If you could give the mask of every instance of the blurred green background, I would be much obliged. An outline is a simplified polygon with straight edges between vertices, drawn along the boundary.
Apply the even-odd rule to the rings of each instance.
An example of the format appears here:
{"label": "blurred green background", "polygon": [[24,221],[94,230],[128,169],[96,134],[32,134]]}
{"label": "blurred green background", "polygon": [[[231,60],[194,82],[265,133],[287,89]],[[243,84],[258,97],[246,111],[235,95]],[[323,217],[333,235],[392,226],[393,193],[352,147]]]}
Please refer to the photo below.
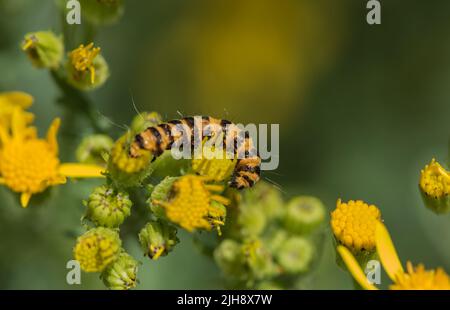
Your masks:
{"label": "blurred green background", "polygon": [[[139,110],[156,110],[168,118],[178,117],[178,111],[186,115],[207,114],[239,122],[280,123],[280,165],[277,171],[264,173],[263,176],[279,184],[286,197],[301,194],[317,195],[331,212],[337,199],[361,199],[379,206],[403,262],[424,263],[429,267],[441,266],[450,271],[450,219],[446,216],[437,216],[423,206],[418,190],[418,179],[421,168],[434,157],[445,164],[450,130],[450,1],[382,1],[382,24],[370,27],[366,22],[366,1],[356,0],[274,0],[190,1],[176,0],[154,1],[127,0],[123,17],[117,24],[99,29],[95,43],[101,47],[112,73],[105,86],[90,94],[98,112],[118,124],[127,124],[136,113],[132,104],[132,96]],[[72,258],[72,247],[81,229],[79,220],[83,212],[81,200],[86,198],[97,181],[79,181],[55,188],[45,198],[25,210],[20,207],[17,196],[5,188],[0,188],[0,289],[104,289],[97,275],[82,274],[82,286],[66,285],[66,262]],[[54,117],[63,116],[62,129],[59,138],[63,161],[74,160],[74,151],[82,136],[90,133],[86,122],[75,117],[56,104],[59,92],[47,71],[34,69],[18,46],[26,32],[41,30],[61,31],[61,16],[53,0],[0,0],[0,91],[19,90],[28,92],[36,98],[32,110],[36,115],[39,130],[42,135]],[[129,252],[144,262],[140,270],[141,289],[222,288],[219,270],[196,250],[187,234],[181,234],[181,243],[169,256],[155,263],[143,258],[134,235],[124,242]],[[331,237],[329,233],[324,253],[310,288],[329,289],[351,289],[352,284],[348,276],[336,266]],[[71,26],[75,37],[79,26]],[[123,129],[116,127],[116,137]]]}

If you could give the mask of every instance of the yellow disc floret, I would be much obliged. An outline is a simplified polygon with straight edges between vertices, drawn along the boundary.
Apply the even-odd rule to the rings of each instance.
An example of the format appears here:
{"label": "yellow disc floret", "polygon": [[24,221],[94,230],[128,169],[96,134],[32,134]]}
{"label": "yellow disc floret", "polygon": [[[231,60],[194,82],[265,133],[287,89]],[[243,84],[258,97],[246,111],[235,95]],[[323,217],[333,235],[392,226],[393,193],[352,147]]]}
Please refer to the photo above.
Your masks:
{"label": "yellow disc floret", "polygon": [[41,192],[50,185],[63,182],[58,170],[59,164],[59,160],[56,155],[51,149],[47,141],[40,139],[35,139],[24,141],[14,140],[10,143],[6,144],[0,153],[0,168],[5,185],[15,192],[27,192],[33,194]]}
{"label": "yellow disc floret", "polygon": [[95,68],[93,62],[95,58],[100,52],[100,47],[94,47],[94,43],[91,43],[86,46],[82,44],[76,49],[72,51],[69,55],[71,62],[73,66],[77,71],[82,72],[89,71],[92,85],[95,81]]}
{"label": "yellow disc floret", "polygon": [[152,202],[160,205],[165,209],[165,213],[168,219],[189,231],[197,229],[202,229],[209,230],[224,224],[225,209],[217,206],[221,204],[226,206],[229,202],[226,198],[210,193],[222,191],[223,187],[218,185],[204,184],[209,178],[193,175],[187,175],[181,177],[173,183],[170,196],[168,202],[156,201]]}
{"label": "yellow disc floret", "polygon": [[395,283],[390,286],[390,289],[395,290],[450,290],[450,279],[447,273],[443,269],[439,268],[432,270],[426,270],[423,264],[419,264],[415,269],[411,262],[407,262],[407,272],[398,274]]}
{"label": "yellow disc floret", "polygon": [[337,202],[337,207],[331,214],[331,225],[334,235],[339,243],[341,243],[354,252],[363,251],[361,250],[371,251],[375,251],[375,235],[376,223],[381,220],[381,215],[379,209],[374,205],[369,205],[360,200],[355,201],[351,200],[347,203],[343,203],[340,199]]}
{"label": "yellow disc floret", "polygon": [[117,233],[113,230],[106,228],[99,227],[90,230],[78,238],[77,243],[74,249],[74,257],[79,262],[81,269],[87,272],[100,272],[115,260],[121,249],[121,242]]}
{"label": "yellow disc floret", "polygon": [[450,176],[448,172],[433,158],[429,165],[426,165],[424,169],[421,171],[421,175],[419,185],[423,192],[429,196],[436,198],[439,198],[449,194],[450,192]]}

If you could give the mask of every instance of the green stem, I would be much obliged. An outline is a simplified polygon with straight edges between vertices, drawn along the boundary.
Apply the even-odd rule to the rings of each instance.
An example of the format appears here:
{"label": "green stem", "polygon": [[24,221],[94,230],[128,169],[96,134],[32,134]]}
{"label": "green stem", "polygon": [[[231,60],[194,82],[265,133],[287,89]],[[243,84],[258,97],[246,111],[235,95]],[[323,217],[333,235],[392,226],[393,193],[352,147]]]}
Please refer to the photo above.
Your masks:
{"label": "green stem", "polygon": [[59,88],[63,94],[63,97],[59,101],[59,102],[72,111],[78,112],[86,117],[90,122],[92,126],[97,133],[106,133],[110,128],[109,124],[100,120],[97,112],[93,106],[91,102],[84,94],[67,84],[65,80],[61,75],[61,74],[54,70],[51,71],[51,76],[55,83]]}

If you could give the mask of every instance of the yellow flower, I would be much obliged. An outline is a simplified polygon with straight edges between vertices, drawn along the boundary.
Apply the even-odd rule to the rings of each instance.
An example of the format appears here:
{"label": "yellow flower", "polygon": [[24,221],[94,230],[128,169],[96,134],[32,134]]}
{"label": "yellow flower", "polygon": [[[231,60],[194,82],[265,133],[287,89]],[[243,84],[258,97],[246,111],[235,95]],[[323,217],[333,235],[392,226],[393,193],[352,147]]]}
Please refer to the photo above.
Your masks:
{"label": "yellow flower", "polygon": [[90,80],[93,85],[95,78],[95,68],[93,64],[94,58],[99,54],[101,49],[98,47],[94,47],[94,43],[91,43],[86,46],[82,44],[76,49],[72,51],[69,55],[71,62],[73,66],[77,71],[82,72],[89,71],[90,75]]}
{"label": "yellow flower", "polygon": [[[376,223],[376,248],[382,264],[387,274],[394,283],[390,285],[390,289],[395,290],[450,290],[450,279],[443,269],[439,268],[435,270],[426,270],[421,263],[415,269],[409,261],[407,264],[407,271],[405,272],[399,259],[388,231],[382,222]],[[338,246],[338,251],[351,274],[362,288],[372,290],[377,288],[374,285],[370,284],[366,276],[355,258],[349,250],[343,246]]]}
{"label": "yellow flower", "polygon": [[420,184],[420,188],[429,196],[437,198],[441,197],[450,193],[450,176],[448,172],[433,158],[430,164],[425,166],[425,168],[421,171]]}
{"label": "yellow flower", "polygon": [[335,210],[331,214],[331,225],[333,233],[339,243],[345,246],[355,253],[362,251],[375,251],[375,232],[376,224],[380,222],[381,218],[381,214],[378,208],[374,205],[369,205],[360,200],[355,201],[351,200],[347,203],[342,203],[340,199],[339,199]]}
{"label": "yellow flower", "polygon": [[[5,128],[9,128],[11,126],[11,122],[13,111],[17,108],[25,109],[31,106],[33,101],[33,97],[27,93],[21,92],[5,92],[0,94],[0,126]],[[31,113],[24,112],[27,116],[27,121],[31,122],[33,117]]]}
{"label": "yellow flower", "polygon": [[46,139],[38,139],[35,128],[28,126],[29,121],[27,117],[20,108],[16,108],[13,112],[10,127],[0,126],[0,183],[6,186],[12,190],[21,194],[21,205],[26,208],[32,195],[42,192],[49,187],[55,185],[66,183],[66,177],[77,177],[81,178],[96,177],[102,177],[102,172],[103,168],[95,165],[86,165],[71,163],[61,164],[58,157],[58,146],[56,136],[60,123],[60,119],[55,119],[51,125],[47,133]]}
{"label": "yellow flower", "polygon": [[221,185],[204,184],[211,178],[201,176],[191,175],[185,175],[176,180],[172,186],[171,193],[168,201],[152,201],[153,204],[157,204],[162,206],[168,219],[191,232],[197,229],[204,229],[209,230],[224,224],[224,220],[226,211],[222,205],[229,205],[229,200],[223,197],[210,192],[220,192],[224,189]]}
{"label": "yellow flower", "polygon": [[438,268],[435,270],[426,270],[423,264],[419,264],[415,269],[412,264],[409,260],[407,263],[407,272],[398,275],[396,283],[390,286],[390,289],[395,290],[413,290],[417,289],[432,290],[450,290],[450,278],[442,268]]}
{"label": "yellow flower", "polygon": [[90,230],[77,239],[77,243],[74,249],[74,257],[80,264],[81,269],[87,272],[99,272],[103,270],[118,257],[121,247],[121,241],[118,234],[113,230],[107,228],[99,227]]}
{"label": "yellow flower", "polygon": [[421,173],[419,184],[419,188],[425,205],[427,207],[436,213],[440,214],[450,212],[450,173],[447,171],[433,158],[429,165],[425,166]]}
{"label": "yellow flower", "polygon": [[82,44],[80,46],[69,53],[69,58],[66,66],[68,73],[68,82],[75,87],[82,90],[89,90],[94,89],[100,86],[105,82],[109,75],[108,64],[100,53],[100,47],[94,47],[95,44],[91,43],[86,46]]}

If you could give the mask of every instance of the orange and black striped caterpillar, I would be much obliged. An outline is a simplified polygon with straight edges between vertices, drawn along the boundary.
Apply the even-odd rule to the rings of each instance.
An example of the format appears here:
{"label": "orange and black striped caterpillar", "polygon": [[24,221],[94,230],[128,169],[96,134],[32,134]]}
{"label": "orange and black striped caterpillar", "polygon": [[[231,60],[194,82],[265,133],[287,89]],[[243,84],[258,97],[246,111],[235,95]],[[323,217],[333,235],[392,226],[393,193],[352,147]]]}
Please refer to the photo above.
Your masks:
{"label": "orange and black striped caterpillar", "polygon": [[207,116],[200,117],[202,129],[195,130],[197,125],[193,117],[186,117],[179,119],[166,122],[146,129],[142,132],[136,135],[130,146],[130,157],[139,157],[139,150],[149,150],[154,156],[153,160],[162,154],[165,150],[169,150],[182,136],[181,132],[177,132],[176,128],[182,127],[185,134],[190,140],[191,145],[195,148],[194,141],[194,131],[201,134],[201,141],[206,137],[211,137],[218,133],[223,133],[223,145],[231,146],[233,153],[238,159],[233,174],[230,181],[230,187],[241,189],[251,187],[259,180],[261,160],[251,138],[247,132],[243,132],[238,126],[229,121],[217,119]]}

